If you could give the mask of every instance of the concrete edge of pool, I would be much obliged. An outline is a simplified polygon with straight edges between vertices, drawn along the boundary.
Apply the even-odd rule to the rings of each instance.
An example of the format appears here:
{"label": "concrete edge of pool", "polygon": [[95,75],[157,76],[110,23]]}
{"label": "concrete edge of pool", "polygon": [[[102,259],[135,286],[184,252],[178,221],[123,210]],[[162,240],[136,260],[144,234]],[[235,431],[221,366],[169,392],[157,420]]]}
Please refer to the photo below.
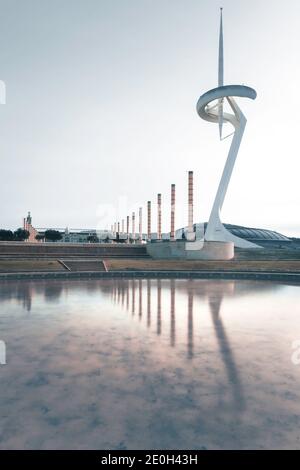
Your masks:
{"label": "concrete edge of pool", "polygon": [[290,281],[295,282],[300,284],[300,272],[278,272],[248,271],[173,271],[119,271],[97,272],[88,271],[74,272],[67,272],[32,272],[10,273],[0,273],[0,281],[14,280],[47,279],[89,279],[124,278],[153,278],[198,279],[242,279],[253,280]]}

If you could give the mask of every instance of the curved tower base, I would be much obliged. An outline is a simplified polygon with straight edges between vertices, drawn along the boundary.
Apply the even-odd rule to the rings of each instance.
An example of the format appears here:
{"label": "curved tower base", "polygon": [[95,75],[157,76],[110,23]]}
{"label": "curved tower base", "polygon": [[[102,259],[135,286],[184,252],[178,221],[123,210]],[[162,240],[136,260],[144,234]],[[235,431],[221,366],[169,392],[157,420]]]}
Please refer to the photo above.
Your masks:
{"label": "curved tower base", "polygon": [[189,242],[179,241],[165,241],[162,243],[147,243],[147,253],[154,259],[162,259],[169,260],[173,259],[184,260],[213,260],[217,261],[224,260],[230,260],[234,258],[234,242],[202,241]]}
{"label": "curved tower base", "polygon": [[210,227],[208,224],[209,233],[206,229],[205,240],[210,241],[229,242],[233,242],[235,247],[247,249],[262,249],[262,247],[249,241],[236,236],[227,230],[219,218],[215,219],[214,217],[211,222]]}

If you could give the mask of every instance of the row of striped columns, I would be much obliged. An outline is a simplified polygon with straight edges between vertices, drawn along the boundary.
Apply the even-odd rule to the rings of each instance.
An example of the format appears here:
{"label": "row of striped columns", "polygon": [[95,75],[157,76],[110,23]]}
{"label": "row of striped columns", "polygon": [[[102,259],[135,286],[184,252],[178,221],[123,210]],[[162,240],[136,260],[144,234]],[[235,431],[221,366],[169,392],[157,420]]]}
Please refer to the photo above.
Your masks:
{"label": "row of striped columns", "polygon": [[[125,220],[123,219],[122,218],[121,227],[122,231],[120,233],[120,222],[117,222],[112,225],[111,226],[111,231],[116,234],[125,233]],[[135,212],[133,212],[131,218],[132,227],[131,236],[133,241],[135,241],[136,237],[136,221]],[[129,242],[130,236],[130,216],[126,216],[126,233],[127,242]],[[140,242],[142,239],[142,208],[139,208],[139,236]]]}
{"label": "row of striped columns", "polygon": [[[175,184],[171,184],[171,222],[170,239],[175,241]],[[162,198],[161,193],[157,193],[157,240],[162,240]],[[147,201],[147,238],[150,242],[151,238],[151,201]]]}
{"label": "row of striped columns", "polygon": [[[188,223],[187,240],[194,240],[195,236],[193,224],[193,171],[188,171]],[[175,184],[171,184],[171,207],[170,240],[175,241],[176,240],[175,231],[175,216],[176,194],[176,188]],[[157,240],[162,240],[162,197],[161,193],[157,193]],[[151,239],[151,228],[152,214],[151,201],[147,201],[147,238],[149,242]],[[142,218],[142,209],[140,206],[138,214],[139,214],[138,225],[139,241],[142,242],[143,235]],[[135,212],[133,212],[131,217],[132,227],[132,232],[131,232],[133,243],[136,239],[136,221]],[[130,216],[127,216],[126,223],[126,228],[127,242],[129,242],[130,236],[129,226],[130,224]],[[120,233],[120,223],[118,222],[111,226],[111,230]],[[122,221],[122,233],[124,233],[124,218]]]}

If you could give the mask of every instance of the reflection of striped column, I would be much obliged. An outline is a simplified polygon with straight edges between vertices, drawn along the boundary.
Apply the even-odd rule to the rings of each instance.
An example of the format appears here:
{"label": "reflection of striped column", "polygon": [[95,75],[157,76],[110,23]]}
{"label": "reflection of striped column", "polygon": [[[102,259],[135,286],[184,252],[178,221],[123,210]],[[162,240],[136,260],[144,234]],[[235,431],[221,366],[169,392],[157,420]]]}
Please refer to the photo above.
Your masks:
{"label": "reflection of striped column", "polygon": [[160,335],[161,333],[161,281],[159,278],[157,281],[157,335]]}
{"label": "reflection of striped column", "polygon": [[114,280],[113,291],[113,300],[115,304],[116,302],[116,284]]}
{"label": "reflection of striped column", "polygon": [[122,307],[124,307],[125,295],[125,289],[124,282],[122,282],[121,289],[121,299]]}
{"label": "reflection of striped column", "polygon": [[172,184],[171,187],[171,224],[170,239],[171,241],[175,241],[175,184]]}
{"label": "reflection of striped column", "polygon": [[114,223],[114,234],[116,234],[116,223]]}
{"label": "reflection of striped column", "polygon": [[122,235],[124,232],[124,219],[122,219]]}
{"label": "reflection of striped column", "polygon": [[118,304],[120,303],[121,293],[121,287],[119,283],[119,281],[117,281],[118,296]]}
{"label": "reflection of striped column", "polygon": [[113,225],[111,225],[111,231],[113,234]]}
{"label": "reflection of striped column", "polygon": [[127,225],[126,229],[127,239],[127,243],[129,243],[129,221],[130,219],[128,215],[127,218]]}
{"label": "reflection of striped column", "polygon": [[132,315],[136,314],[135,313],[135,280],[132,280],[131,283],[132,299],[132,307],[131,312],[132,310]]}
{"label": "reflection of striped column", "polygon": [[118,222],[117,227],[117,231],[119,235],[120,232],[120,222]]}
{"label": "reflection of striped column", "polygon": [[151,201],[148,201],[147,204],[147,238],[149,242],[151,239]]}
{"label": "reflection of striped column", "polygon": [[147,326],[149,327],[151,324],[151,280],[149,279],[147,279]]}
{"label": "reflection of striped column", "polygon": [[139,279],[139,317],[140,321],[142,317],[142,281],[143,280]]}
{"label": "reflection of striped column", "polygon": [[162,194],[158,193],[157,198],[157,218],[158,216],[157,223],[157,239],[160,240],[161,240],[162,236],[161,235],[161,195]]}
{"label": "reflection of striped column", "polygon": [[127,281],[126,290],[126,308],[128,312],[129,309],[129,281]]}
{"label": "reflection of striped column", "polygon": [[132,215],[132,238],[134,244],[135,242],[135,212],[133,212]]}
{"label": "reflection of striped column", "polygon": [[175,283],[174,279],[172,280],[171,281],[170,291],[171,293],[171,312],[170,331],[170,340],[172,348],[174,346],[175,346],[175,301]]}
{"label": "reflection of striped column", "polygon": [[139,211],[139,240],[141,244],[142,242],[142,209],[140,206]]}
{"label": "reflection of striped column", "polygon": [[189,289],[188,294],[188,337],[187,341],[188,345],[188,357],[189,359],[193,358],[193,291]]}

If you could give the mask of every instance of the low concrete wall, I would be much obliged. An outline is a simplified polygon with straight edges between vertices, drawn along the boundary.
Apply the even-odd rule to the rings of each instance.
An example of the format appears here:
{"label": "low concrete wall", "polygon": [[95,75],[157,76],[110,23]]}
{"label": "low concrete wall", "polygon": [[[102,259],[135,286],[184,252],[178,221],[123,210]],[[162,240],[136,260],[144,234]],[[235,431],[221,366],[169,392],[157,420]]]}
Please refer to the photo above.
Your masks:
{"label": "low concrete wall", "polygon": [[18,242],[0,242],[0,256],[14,256],[53,257],[57,257],[62,258],[70,256],[84,256],[113,257],[143,257],[147,256],[146,245],[109,244],[86,244],[82,243],[78,244],[56,243],[40,243]]}
{"label": "low concrete wall", "polygon": [[147,253],[154,259],[170,259],[193,260],[229,260],[234,258],[234,244],[231,242],[187,242],[181,241],[167,242],[147,243]]}
{"label": "low concrete wall", "polygon": [[0,281],[33,280],[39,280],[41,281],[51,279],[57,280],[90,279],[107,279],[116,278],[121,279],[125,278],[130,279],[155,279],[159,278],[164,279],[202,279],[247,280],[264,280],[290,282],[300,285],[300,273],[274,272],[239,272],[231,271],[227,272],[199,271],[128,271],[92,272],[77,272],[61,271],[63,272],[33,273],[12,273],[0,274]]}

